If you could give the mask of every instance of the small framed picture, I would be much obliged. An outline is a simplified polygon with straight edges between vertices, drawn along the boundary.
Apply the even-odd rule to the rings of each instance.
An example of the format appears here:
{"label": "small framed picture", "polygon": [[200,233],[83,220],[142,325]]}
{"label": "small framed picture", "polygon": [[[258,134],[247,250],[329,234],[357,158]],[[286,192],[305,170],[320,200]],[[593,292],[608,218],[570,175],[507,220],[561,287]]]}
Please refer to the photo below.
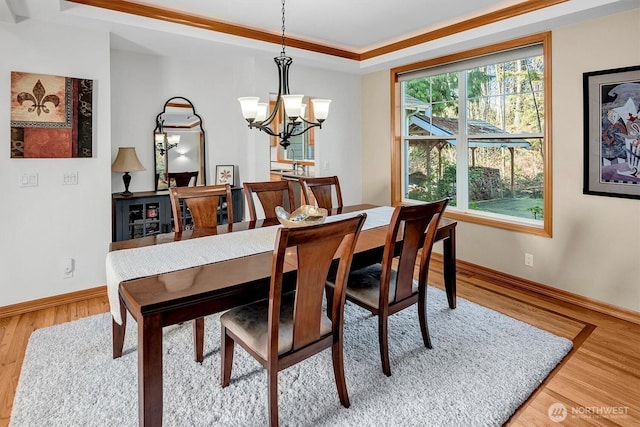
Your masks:
{"label": "small framed picture", "polygon": [[216,185],[225,184],[229,184],[233,187],[235,183],[234,180],[234,165],[216,165],[216,170],[215,183]]}

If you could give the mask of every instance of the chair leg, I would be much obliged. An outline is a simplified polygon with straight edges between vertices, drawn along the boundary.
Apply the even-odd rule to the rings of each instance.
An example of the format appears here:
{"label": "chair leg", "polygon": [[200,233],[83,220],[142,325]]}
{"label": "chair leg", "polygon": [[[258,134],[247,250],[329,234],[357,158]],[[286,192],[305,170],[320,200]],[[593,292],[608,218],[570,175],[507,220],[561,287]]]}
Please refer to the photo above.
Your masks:
{"label": "chair leg", "polygon": [[334,337],[334,342],[332,346],[332,355],[334,375],[337,388],[341,404],[346,408],[350,408],[350,403],[345,379],[343,355],[343,343],[342,338],[336,339]]}
{"label": "chair leg", "polygon": [[127,312],[126,307],[124,303],[121,298],[119,300],[122,323],[120,325],[112,319],[112,344],[113,360],[122,356],[124,342],[126,329]]}
{"label": "chair leg", "polygon": [[379,337],[380,353],[383,371],[387,376],[391,376],[390,365],[388,350],[388,315],[380,313],[378,317],[379,319]]}
{"label": "chair leg", "polygon": [[325,286],[325,290],[327,305],[327,316],[331,321],[332,319],[333,301],[334,293],[334,289],[330,286]]}
{"label": "chair leg", "polygon": [[278,427],[278,394],[277,389],[278,373],[277,366],[270,366],[267,370],[269,394],[268,398],[269,410],[269,423],[270,427]]}
{"label": "chair leg", "polygon": [[194,357],[196,362],[203,363],[203,353],[204,329],[204,319],[205,318],[201,317],[193,320],[193,328],[194,350]]}
{"label": "chair leg", "polygon": [[221,343],[221,386],[225,387],[229,385],[233,365],[234,349],[234,341],[226,332],[226,328],[223,326],[221,326],[221,331],[222,336]]}
{"label": "chair leg", "polygon": [[424,297],[420,297],[418,301],[418,318],[422,335],[423,340],[425,347],[431,349],[432,347],[429,334],[428,327],[427,315],[426,310],[427,306],[426,301],[426,292]]}

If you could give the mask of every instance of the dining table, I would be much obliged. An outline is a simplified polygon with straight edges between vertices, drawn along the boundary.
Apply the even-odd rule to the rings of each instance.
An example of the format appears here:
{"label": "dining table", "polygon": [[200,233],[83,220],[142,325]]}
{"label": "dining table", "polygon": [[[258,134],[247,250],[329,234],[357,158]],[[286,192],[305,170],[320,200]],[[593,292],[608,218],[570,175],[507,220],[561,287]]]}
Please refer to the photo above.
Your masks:
{"label": "dining table", "polygon": [[[237,306],[268,298],[275,236],[280,223],[271,219],[226,224],[210,229],[199,229],[161,234],[111,243],[106,262],[108,292],[112,316],[112,347],[114,360],[122,355],[125,335],[127,311],[137,323],[138,393],[139,425],[144,426],[162,426],[163,406],[163,327],[202,318]],[[389,222],[393,207],[360,204],[330,210],[326,222],[366,211],[367,219],[358,239],[352,263],[353,269],[381,261]],[[439,223],[436,240],[443,242],[443,275],[448,304],[453,310],[456,306],[456,264],[455,233],[457,222],[443,217]],[[296,263],[294,254],[290,252],[285,259],[285,279],[295,284]],[[396,244],[399,249],[403,238],[399,234]]]}

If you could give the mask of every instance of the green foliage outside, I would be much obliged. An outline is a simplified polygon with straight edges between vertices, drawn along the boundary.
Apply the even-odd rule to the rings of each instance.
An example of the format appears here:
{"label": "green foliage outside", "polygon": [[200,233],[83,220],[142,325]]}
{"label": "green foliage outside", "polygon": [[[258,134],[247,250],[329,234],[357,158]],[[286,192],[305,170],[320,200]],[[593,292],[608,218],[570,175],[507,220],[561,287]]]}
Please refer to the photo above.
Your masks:
{"label": "green foliage outside", "polygon": [[[469,209],[537,220],[542,220],[544,216],[543,208],[544,202],[542,196],[542,173],[531,179],[516,176],[516,190],[513,195],[505,188],[503,197],[484,200],[469,200]],[[425,201],[435,201],[447,197],[451,198],[450,205],[456,206],[456,164],[448,160],[443,166],[442,178],[437,179],[437,175],[428,176],[419,170],[409,175],[409,183],[407,197],[412,200]],[[470,184],[469,182],[470,193],[474,195],[474,188],[480,186],[482,178],[481,168],[471,168],[469,172]]]}
{"label": "green foliage outside", "polygon": [[428,201],[434,201],[449,197],[452,198],[450,205],[455,205],[456,187],[456,164],[448,163],[444,168],[443,176],[439,179],[435,176],[428,176],[420,172],[410,175],[410,181],[408,194],[408,198],[415,200]]}

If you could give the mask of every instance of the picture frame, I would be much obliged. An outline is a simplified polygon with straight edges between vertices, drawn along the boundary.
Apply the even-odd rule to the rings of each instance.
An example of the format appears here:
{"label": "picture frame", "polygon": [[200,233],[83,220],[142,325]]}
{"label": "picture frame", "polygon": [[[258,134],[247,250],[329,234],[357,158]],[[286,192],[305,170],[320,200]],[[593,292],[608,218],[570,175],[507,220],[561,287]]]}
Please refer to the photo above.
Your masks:
{"label": "picture frame", "polygon": [[229,184],[233,187],[235,184],[235,165],[216,165],[215,185],[219,185],[224,184]]}
{"label": "picture frame", "polygon": [[47,158],[94,158],[94,120],[93,80],[89,79],[16,71],[11,71],[10,121],[10,153],[12,159]]}
{"label": "picture frame", "polygon": [[584,163],[583,194],[640,199],[640,65],[634,66],[583,73],[584,131]]}

